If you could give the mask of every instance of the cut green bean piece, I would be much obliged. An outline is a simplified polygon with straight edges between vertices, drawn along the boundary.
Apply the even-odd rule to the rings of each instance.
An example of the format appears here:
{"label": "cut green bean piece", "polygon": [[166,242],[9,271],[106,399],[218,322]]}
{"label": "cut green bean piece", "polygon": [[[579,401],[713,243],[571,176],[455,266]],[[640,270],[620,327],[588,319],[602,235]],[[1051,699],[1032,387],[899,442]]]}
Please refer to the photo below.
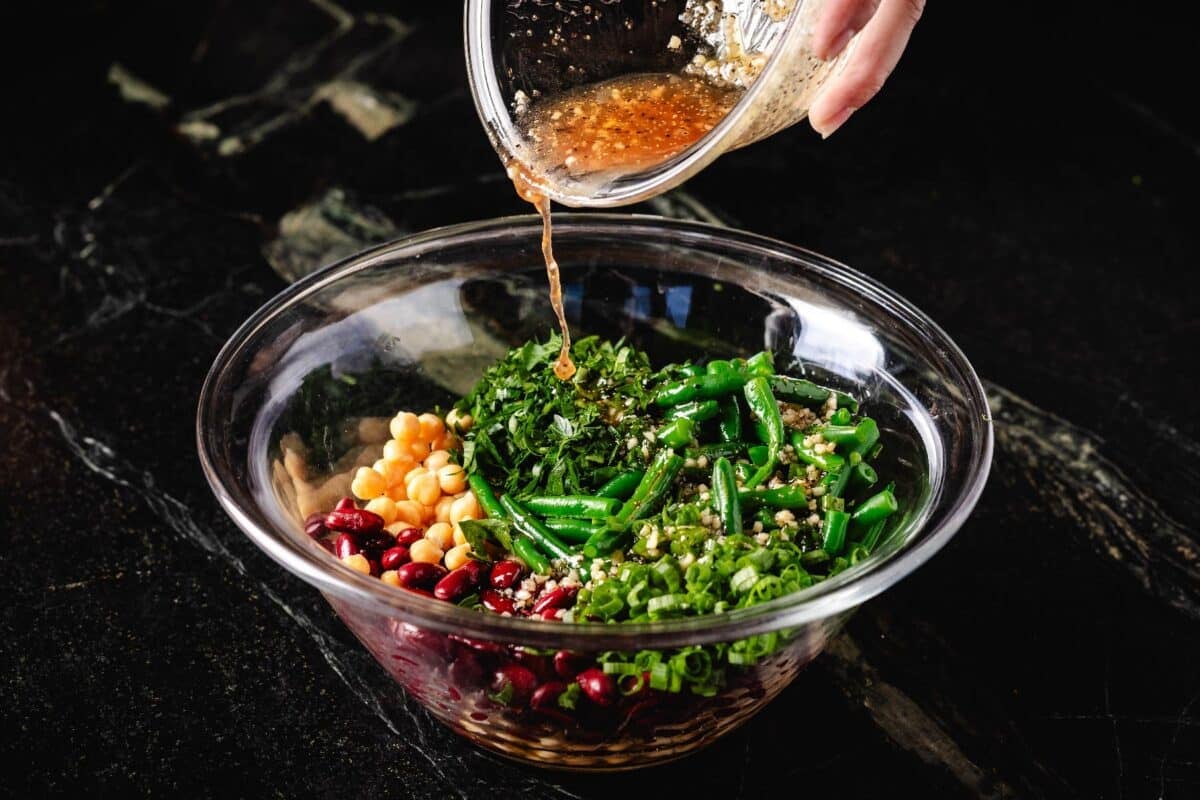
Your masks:
{"label": "cut green bean piece", "polygon": [[487,481],[477,472],[468,477],[468,484],[480,507],[487,517],[503,519],[507,516],[504,510]]}
{"label": "cut green bean piece", "polygon": [[567,559],[572,553],[571,549],[540,521],[535,517],[521,504],[507,494],[501,497],[500,502],[517,530],[532,540],[542,552],[553,558],[560,559]]}
{"label": "cut green bean piece", "polygon": [[604,519],[616,513],[621,505],[621,501],[614,498],[595,497],[583,495],[564,495],[527,498],[523,504],[532,513],[542,516],[567,517],[590,519]]}
{"label": "cut green bean piece", "polygon": [[546,517],[543,522],[547,528],[554,532],[562,539],[567,542],[577,544],[585,543],[589,538],[606,529],[606,525],[589,520],[564,517]]}
{"label": "cut green bean piece", "polygon": [[595,496],[603,498],[614,498],[623,501],[631,495],[644,475],[644,471],[638,470],[631,470],[617,475],[597,489]]}
{"label": "cut green bean piece", "polygon": [[772,390],[778,399],[809,406],[816,406],[823,405],[828,399],[831,393],[837,398],[837,404],[839,408],[846,408],[853,413],[858,411],[858,402],[850,395],[825,387],[804,379],[794,378],[788,376],[776,375],[769,379]]}
{"label": "cut green bean piece", "polygon": [[884,489],[861,503],[853,513],[853,517],[856,522],[865,525],[869,525],[879,520],[884,519],[898,510],[898,503],[893,492],[889,489]]}
{"label": "cut green bean piece", "polygon": [[847,529],[852,515],[838,509],[828,509],[825,514],[823,528],[823,543],[822,548],[826,553],[835,556],[840,553],[845,543]]}
{"label": "cut green bean piece", "polygon": [[551,570],[550,562],[538,549],[535,543],[528,537],[522,534],[513,539],[513,549],[518,558],[532,571],[541,574],[549,574]]}
{"label": "cut green bean piece", "polygon": [[719,458],[714,465],[711,487],[714,505],[721,518],[726,535],[743,533],[743,525],[737,484],[732,465],[726,458]]}

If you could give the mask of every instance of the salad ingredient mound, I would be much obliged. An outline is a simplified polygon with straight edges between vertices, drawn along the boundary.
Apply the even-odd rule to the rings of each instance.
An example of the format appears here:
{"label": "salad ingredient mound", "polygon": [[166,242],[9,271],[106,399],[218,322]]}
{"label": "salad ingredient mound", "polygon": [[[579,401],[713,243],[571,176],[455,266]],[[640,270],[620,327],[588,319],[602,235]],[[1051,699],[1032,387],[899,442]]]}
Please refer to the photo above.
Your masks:
{"label": "salad ingredient mound", "polygon": [[[398,587],[490,613],[572,623],[648,622],[726,612],[764,603],[827,579],[871,554],[898,505],[892,484],[884,485],[870,464],[881,452],[879,427],[850,395],[778,372],[769,351],[746,358],[652,367],[646,354],[625,343],[584,337],[573,349],[577,370],[570,381],[558,380],[552,366],[561,342],[553,337],[510,350],[446,415],[401,411],[391,421],[382,459],[355,472],[350,497],[308,519],[306,530],[349,567]],[[768,633],[733,642],[666,651],[610,652],[598,654],[587,678],[623,696],[644,690],[712,696],[726,684],[731,670],[753,665],[786,644],[786,633]],[[588,686],[574,685],[555,709],[566,710]],[[504,702],[503,686],[492,698]]]}

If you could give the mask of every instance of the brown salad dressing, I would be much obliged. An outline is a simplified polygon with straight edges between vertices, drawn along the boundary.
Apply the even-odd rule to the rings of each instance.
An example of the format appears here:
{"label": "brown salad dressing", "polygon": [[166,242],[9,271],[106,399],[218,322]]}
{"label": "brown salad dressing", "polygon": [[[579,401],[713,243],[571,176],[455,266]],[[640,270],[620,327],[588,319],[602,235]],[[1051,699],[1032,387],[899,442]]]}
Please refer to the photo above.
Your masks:
{"label": "brown salad dressing", "polygon": [[534,104],[521,119],[532,151],[526,164],[510,157],[508,173],[519,196],[535,206],[543,219],[542,249],[550,288],[550,299],[562,332],[562,348],[553,370],[562,381],[573,377],[576,369],[570,357],[570,335],[563,308],[559,268],[552,253],[552,230],[549,198],[538,188],[535,176],[561,170],[574,178],[593,175],[616,176],[640,171],[676,156],[708,133],[731,109],[742,92],[712,86],[699,78],[666,74],[643,74],[626,76],[578,88]]}

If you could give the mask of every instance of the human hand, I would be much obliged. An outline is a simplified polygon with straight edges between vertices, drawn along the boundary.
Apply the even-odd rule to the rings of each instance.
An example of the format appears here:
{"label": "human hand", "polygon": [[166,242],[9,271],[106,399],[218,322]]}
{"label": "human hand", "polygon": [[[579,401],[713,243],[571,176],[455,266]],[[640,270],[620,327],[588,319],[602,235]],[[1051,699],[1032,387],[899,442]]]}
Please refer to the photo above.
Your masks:
{"label": "human hand", "polygon": [[810,107],[808,114],[811,126],[824,138],[832,134],[857,110],[876,95],[896,65],[924,8],[924,0],[827,0],[813,33],[813,49],[816,56],[824,60],[833,58],[842,52],[855,34],[859,33],[857,42],[841,70],[826,83]]}

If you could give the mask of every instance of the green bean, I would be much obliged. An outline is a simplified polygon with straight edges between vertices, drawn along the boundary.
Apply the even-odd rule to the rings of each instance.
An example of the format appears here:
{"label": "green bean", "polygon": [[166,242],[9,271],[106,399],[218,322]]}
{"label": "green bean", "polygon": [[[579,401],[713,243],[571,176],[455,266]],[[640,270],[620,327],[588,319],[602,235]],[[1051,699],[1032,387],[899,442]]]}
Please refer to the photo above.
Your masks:
{"label": "green bean", "polygon": [[863,461],[854,466],[853,470],[852,481],[855,485],[868,488],[875,485],[878,480],[878,476],[873,467]]}
{"label": "green bean", "polygon": [[893,492],[889,487],[862,502],[853,513],[853,518],[858,524],[869,525],[894,513],[898,510],[898,504]]}
{"label": "green bean", "polygon": [[714,374],[710,373],[666,384],[656,391],[653,400],[660,407],[674,406],[694,400],[714,399],[728,395],[740,390],[746,382],[746,376],[731,369],[728,373]]}
{"label": "green bean", "polygon": [[743,389],[749,411],[767,428],[768,461],[760,467],[751,477],[749,484],[752,487],[762,483],[774,471],[785,436],[785,427],[768,378],[760,376],[747,381]]}
{"label": "green bean", "polygon": [[822,549],[827,553],[835,556],[840,553],[845,543],[847,527],[851,519],[851,515],[843,511],[835,509],[828,509],[825,514],[823,528],[823,542]]}
{"label": "green bean", "polygon": [[762,351],[747,359],[744,369],[747,375],[751,377],[773,377],[775,372],[774,355],[769,351]]}
{"label": "green bean", "polygon": [[738,493],[741,502],[749,506],[763,505],[783,509],[797,509],[806,508],[810,498],[803,486],[795,485],[762,490],[741,489]]}
{"label": "green bean", "polygon": [[685,458],[696,459],[705,456],[710,462],[721,457],[733,458],[746,450],[746,443],[737,441],[712,443],[686,449],[683,454]]}
{"label": "green bean", "polygon": [[821,481],[821,485],[826,486],[826,496],[838,497],[842,496],[852,476],[855,467],[849,465],[843,465],[840,469],[835,472],[827,472]]}
{"label": "green bean", "polygon": [[721,411],[721,418],[719,424],[719,430],[722,441],[727,442],[736,442],[742,439],[742,414],[741,403],[737,395],[732,395],[723,403]]}
{"label": "green bean", "polygon": [[632,522],[650,513],[667,492],[683,465],[684,459],[667,449],[663,449],[658,452],[632,496],[624,504],[616,516],[620,527],[626,527]]}
{"label": "green bean", "polygon": [[583,545],[583,552],[586,558],[604,557],[621,547],[623,542],[630,536],[629,530],[621,527],[605,527],[593,534]]}
{"label": "green bean", "polygon": [[623,501],[634,491],[644,475],[644,471],[638,470],[631,470],[617,475],[604,484],[596,490],[595,496],[600,497],[615,498]]}
{"label": "green bean", "polygon": [[712,494],[715,507],[723,522],[725,533],[729,535],[742,533],[743,527],[737,484],[731,463],[725,457],[717,459],[714,465],[712,480]]}
{"label": "green bean", "polygon": [[747,448],[747,454],[752,464],[756,467],[761,467],[768,463],[770,456],[769,447],[764,444],[753,446]]}
{"label": "green bean", "polygon": [[790,437],[797,456],[800,460],[813,465],[826,472],[839,470],[846,462],[845,458],[835,453],[816,453],[811,446],[803,445],[804,433],[795,430]]}
{"label": "green bean", "polygon": [[701,401],[693,401],[671,407],[664,416],[667,421],[685,417],[696,423],[706,421],[715,417],[720,413],[720,404],[715,400],[705,400]]}
{"label": "green bean", "polygon": [[505,518],[506,514],[504,510],[487,481],[478,473],[472,473],[468,479],[468,484],[480,507],[488,518]]}
{"label": "green bean", "polygon": [[566,559],[572,555],[572,550],[538,519],[530,514],[523,506],[507,494],[501,497],[500,501],[504,509],[508,514],[514,527],[522,534],[529,537],[538,547],[543,552],[556,559]]}
{"label": "green bean", "polygon": [[691,442],[694,436],[695,424],[689,417],[679,417],[668,422],[657,431],[657,439],[669,448],[680,448]]}
{"label": "green bean", "polygon": [[513,538],[513,549],[518,558],[532,571],[541,574],[549,574],[551,570],[550,562],[537,548],[534,542],[528,537],[522,534]]}
{"label": "green bean", "polygon": [[775,375],[769,379],[771,388],[777,398],[786,401],[811,406],[824,404],[832,393],[837,399],[838,408],[847,408],[852,412],[856,412],[858,408],[858,403],[852,396],[814,383],[808,380],[779,375]]}
{"label": "green bean", "polygon": [[886,523],[886,518],[877,521],[870,526],[860,540],[858,545],[864,548],[869,552],[873,551],[881,536]]}
{"label": "green bean", "polygon": [[553,531],[563,540],[575,544],[583,544],[592,536],[605,529],[606,525],[597,523],[591,520],[562,517],[546,517],[543,521],[546,527]]}
{"label": "green bean", "polygon": [[591,519],[603,519],[614,514],[619,510],[621,502],[614,498],[605,498],[582,495],[568,495],[564,496],[546,496],[530,498],[524,501],[524,506],[533,513],[541,516],[568,517]]}

